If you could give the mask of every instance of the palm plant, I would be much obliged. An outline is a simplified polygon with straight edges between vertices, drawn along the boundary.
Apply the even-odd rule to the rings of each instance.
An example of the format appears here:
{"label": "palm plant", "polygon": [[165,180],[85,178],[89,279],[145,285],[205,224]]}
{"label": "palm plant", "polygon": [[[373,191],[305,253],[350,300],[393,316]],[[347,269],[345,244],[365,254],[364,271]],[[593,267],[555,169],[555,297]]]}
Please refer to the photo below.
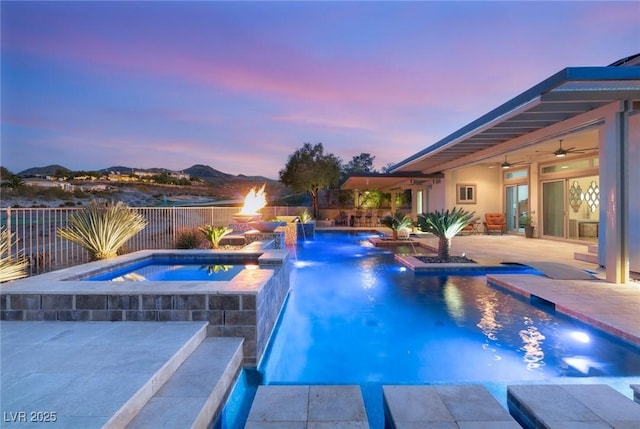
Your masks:
{"label": "palm plant", "polygon": [[398,239],[398,231],[405,229],[411,228],[413,224],[412,219],[408,216],[404,214],[392,214],[388,215],[381,219],[381,224],[387,227],[392,229],[394,239]]}
{"label": "palm plant", "polygon": [[219,244],[223,237],[233,232],[233,229],[223,226],[218,226],[206,225],[199,228],[199,229],[211,243],[213,249],[219,249]]}
{"label": "palm plant", "polygon": [[430,232],[439,238],[438,251],[438,257],[444,260],[450,260],[451,239],[459,233],[464,227],[470,223],[476,212],[470,212],[463,209],[454,207],[451,211],[447,209],[446,211],[436,211],[418,215],[418,220],[421,231]]}
{"label": "palm plant", "polygon": [[10,253],[11,246],[15,244],[13,237],[13,233],[4,227],[0,227],[0,283],[18,279],[28,276],[27,275],[28,260],[21,254],[12,257]]}
{"label": "palm plant", "polygon": [[111,258],[116,256],[119,249],[132,237],[146,227],[147,222],[143,215],[129,207],[120,201],[114,203],[103,200],[92,200],[85,208],[74,213],[69,218],[69,226],[57,230],[58,235],[79,245],[89,251],[91,260],[98,260]]}

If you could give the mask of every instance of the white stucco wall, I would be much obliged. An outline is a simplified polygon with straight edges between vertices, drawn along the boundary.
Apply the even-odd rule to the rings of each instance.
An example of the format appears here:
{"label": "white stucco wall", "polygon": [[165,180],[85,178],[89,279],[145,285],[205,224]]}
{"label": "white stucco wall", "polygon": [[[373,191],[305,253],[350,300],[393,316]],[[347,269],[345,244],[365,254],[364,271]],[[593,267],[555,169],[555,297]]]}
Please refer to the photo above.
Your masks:
{"label": "white stucco wall", "polygon": [[[469,211],[475,211],[477,217],[484,218],[484,213],[504,213],[502,191],[502,170],[499,168],[489,168],[485,166],[474,166],[472,167],[450,171],[445,173],[446,192],[445,204],[445,208],[461,207]],[[457,184],[476,185],[476,204],[457,204]]]}
{"label": "white stucco wall", "polygon": [[430,186],[428,193],[428,207],[430,211],[436,210],[440,210],[444,209],[446,200],[445,195],[446,188],[445,184],[447,179],[440,179],[435,181],[435,183]]}

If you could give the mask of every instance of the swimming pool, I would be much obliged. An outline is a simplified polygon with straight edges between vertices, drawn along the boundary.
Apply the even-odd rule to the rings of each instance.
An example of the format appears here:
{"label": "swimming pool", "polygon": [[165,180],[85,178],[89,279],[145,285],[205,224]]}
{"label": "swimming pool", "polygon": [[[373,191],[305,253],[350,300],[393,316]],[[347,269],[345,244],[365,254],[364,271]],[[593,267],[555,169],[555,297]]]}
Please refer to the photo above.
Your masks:
{"label": "swimming pool", "polygon": [[247,269],[255,270],[259,268],[257,257],[235,256],[226,255],[213,257],[177,256],[154,256],[145,258],[122,265],[106,268],[97,272],[91,273],[81,278],[81,280],[96,281],[220,281],[228,281],[232,279],[241,271]]}
{"label": "swimming pool", "polygon": [[[593,381],[596,376],[600,382],[629,384],[630,377],[640,375],[640,356],[638,350],[565,317],[557,316],[543,308],[534,307],[515,295],[487,286],[484,275],[466,275],[462,272],[444,275],[415,274],[396,263],[392,252],[368,245],[367,235],[350,235],[316,231],[316,240],[297,245],[295,266],[291,279],[292,289],[277,329],[258,369],[262,384],[360,384],[372,427],[382,427],[381,384],[483,384],[496,393],[509,383],[558,380],[565,382]],[[508,267],[515,272],[524,272],[522,267]]]}

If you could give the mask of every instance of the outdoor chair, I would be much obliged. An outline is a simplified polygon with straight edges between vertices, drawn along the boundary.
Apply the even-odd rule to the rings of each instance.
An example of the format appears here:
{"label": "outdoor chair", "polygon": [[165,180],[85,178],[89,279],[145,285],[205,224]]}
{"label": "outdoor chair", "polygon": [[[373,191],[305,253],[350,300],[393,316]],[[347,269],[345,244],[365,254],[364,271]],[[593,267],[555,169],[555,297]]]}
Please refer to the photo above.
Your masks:
{"label": "outdoor chair", "polygon": [[367,210],[365,214],[365,225],[368,226],[372,226],[373,224],[372,222],[373,214],[371,210]]}
{"label": "outdoor chair", "polygon": [[473,219],[472,219],[469,224],[466,225],[460,232],[461,235],[466,234],[470,235],[475,234],[478,232],[478,227],[480,223],[480,219],[481,218],[477,217]]}
{"label": "outdoor chair", "polygon": [[363,224],[363,219],[362,221],[363,216],[363,212],[361,210],[357,210],[355,216],[355,226],[358,227],[362,226]]}
{"label": "outdoor chair", "polygon": [[348,214],[344,211],[339,211],[339,213],[336,219],[335,220],[336,225],[344,226],[348,226],[349,224],[349,219]]}
{"label": "outdoor chair", "polygon": [[492,232],[500,232],[501,235],[505,233],[506,229],[506,221],[504,213],[485,213],[485,219],[484,223],[485,231],[488,234]]}

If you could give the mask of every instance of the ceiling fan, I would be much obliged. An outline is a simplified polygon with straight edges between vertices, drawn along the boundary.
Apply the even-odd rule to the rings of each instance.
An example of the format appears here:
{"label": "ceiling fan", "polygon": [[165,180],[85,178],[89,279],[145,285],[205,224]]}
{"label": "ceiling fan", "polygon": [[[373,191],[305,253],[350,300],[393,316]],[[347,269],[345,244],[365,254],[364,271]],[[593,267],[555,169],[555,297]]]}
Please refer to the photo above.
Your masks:
{"label": "ceiling fan", "polygon": [[[566,156],[567,155],[572,153],[576,153],[580,154],[585,153],[588,151],[596,150],[598,148],[592,148],[582,149],[576,150],[575,147],[567,148],[563,148],[562,145],[563,140],[561,138],[559,141],[559,148],[551,153],[552,154],[557,158],[561,158]],[[536,151],[539,152],[541,151]]]}
{"label": "ceiling fan", "polygon": [[507,157],[505,154],[505,158],[503,163],[499,164],[502,169],[508,169],[514,166],[526,164],[530,164],[529,163],[525,161],[513,162],[508,162]]}

